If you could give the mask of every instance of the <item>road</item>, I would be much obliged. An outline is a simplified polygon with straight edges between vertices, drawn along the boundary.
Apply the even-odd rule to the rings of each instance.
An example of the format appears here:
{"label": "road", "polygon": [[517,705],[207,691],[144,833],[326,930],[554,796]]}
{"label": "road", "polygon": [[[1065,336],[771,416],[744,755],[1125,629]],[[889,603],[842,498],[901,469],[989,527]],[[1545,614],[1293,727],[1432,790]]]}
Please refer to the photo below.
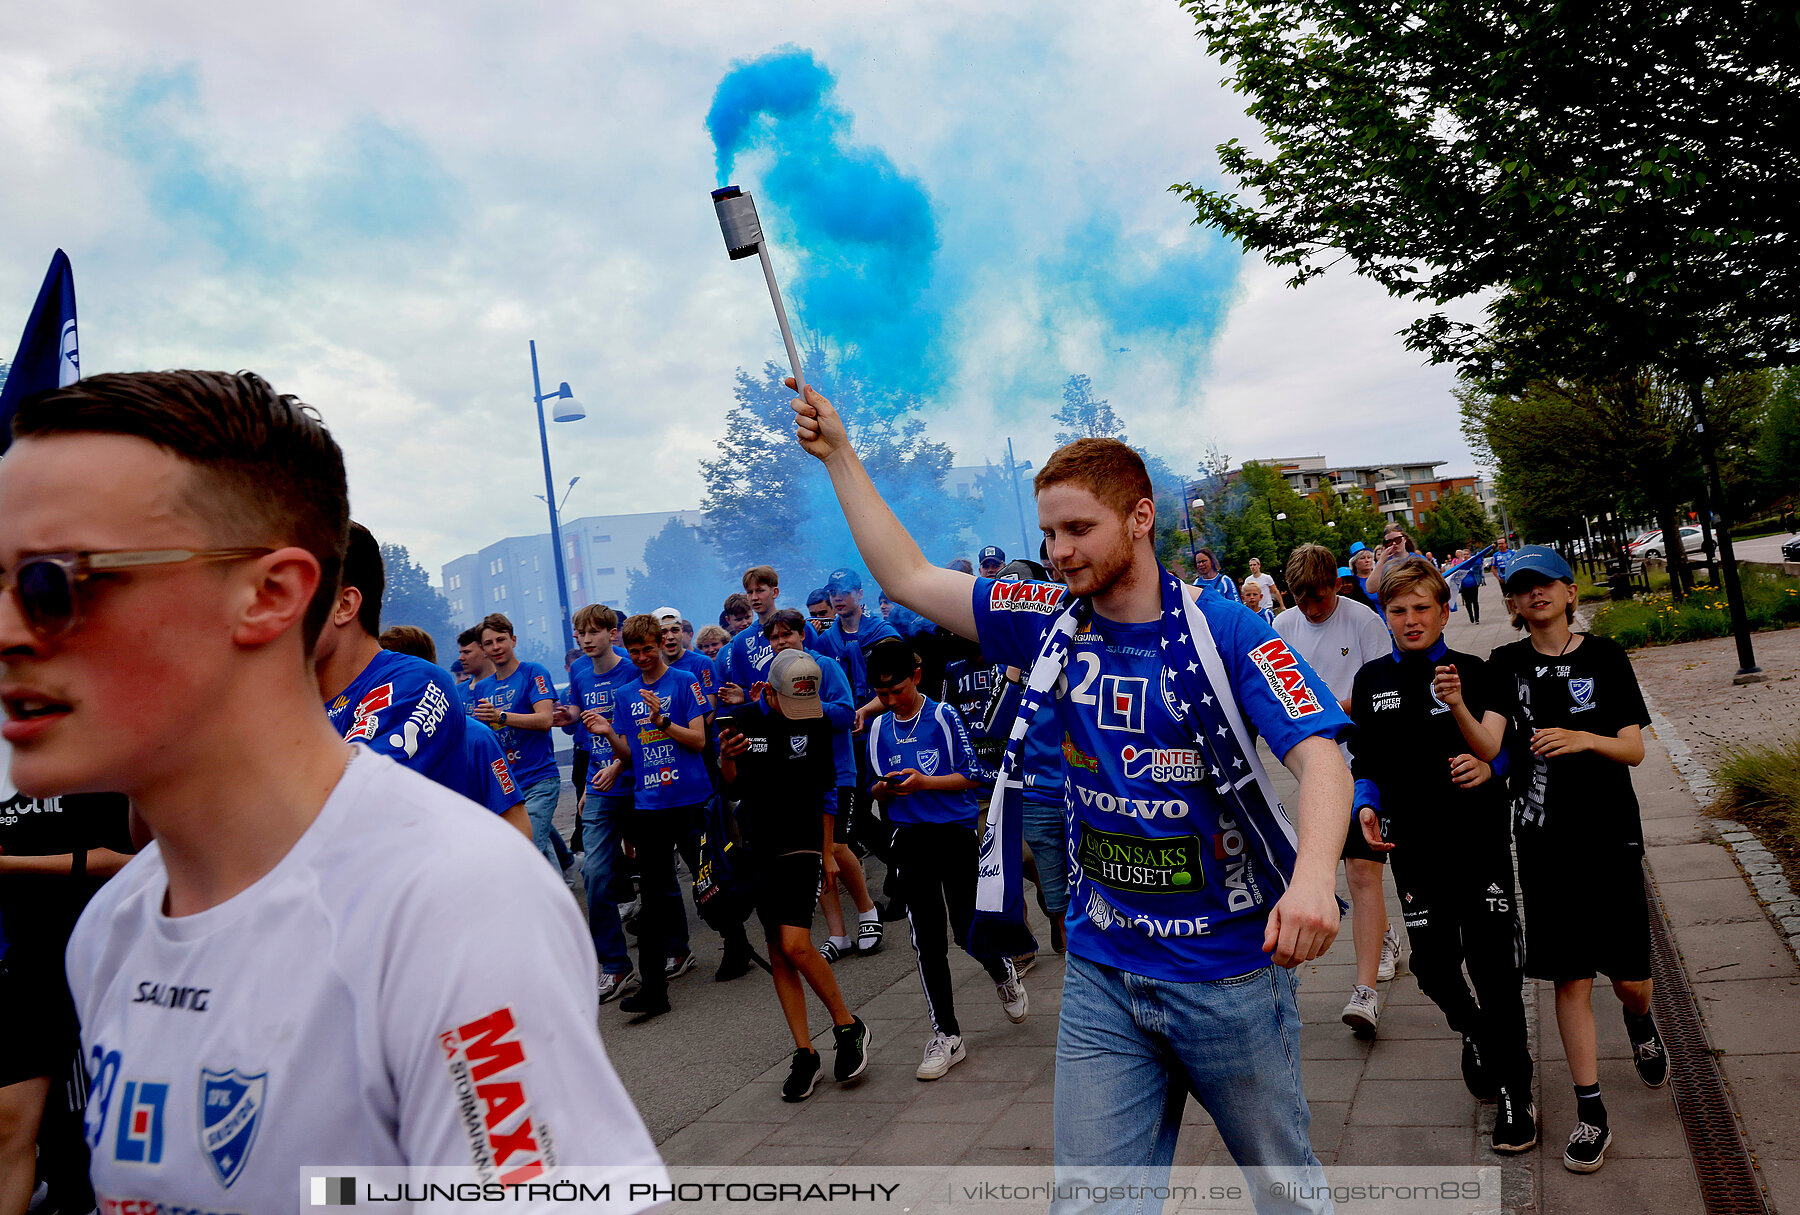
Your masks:
{"label": "road", "polygon": [[1781,534],[1734,542],[1733,546],[1735,554],[1740,561],[1751,561],[1777,563],[1782,560],[1780,550],[1782,545],[1800,534]]}

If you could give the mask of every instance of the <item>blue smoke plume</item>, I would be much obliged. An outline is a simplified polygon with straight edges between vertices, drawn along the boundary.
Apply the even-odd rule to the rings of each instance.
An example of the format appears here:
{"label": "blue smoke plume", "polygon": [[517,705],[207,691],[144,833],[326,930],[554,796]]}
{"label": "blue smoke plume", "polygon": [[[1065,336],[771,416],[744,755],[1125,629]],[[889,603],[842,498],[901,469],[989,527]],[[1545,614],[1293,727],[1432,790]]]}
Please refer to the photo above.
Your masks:
{"label": "blue smoke plume", "polygon": [[923,382],[926,357],[939,331],[939,311],[929,292],[940,237],[931,202],[920,183],[901,172],[882,150],[853,143],[849,135],[851,116],[835,99],[835,77],[807,50],[787,46],[760,58],[734,65],[718,85],[706,122],[713,139],[720,184],[726,185],[741,155],[766,154],[769,162],[757,190],[757,203],[773,245],[799,262],[799,277],[790,285],[800,326],[822,336],[874,383],[915,388]]}

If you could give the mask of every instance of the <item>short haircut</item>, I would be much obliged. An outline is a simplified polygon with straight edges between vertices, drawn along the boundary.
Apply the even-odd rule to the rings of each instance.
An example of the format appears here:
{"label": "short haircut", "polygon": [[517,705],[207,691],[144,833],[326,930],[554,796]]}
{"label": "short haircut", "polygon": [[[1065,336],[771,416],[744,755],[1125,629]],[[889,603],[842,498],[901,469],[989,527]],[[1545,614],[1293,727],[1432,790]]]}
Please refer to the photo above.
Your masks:
{"label": "short haircut", "polygon": [[762,633],[765,638],[771,637],[776,629],[784,629],[804,636],[807,629],[806,619],[797,609],[783,608],[774,612],[762,628]]}
{"label": "short haircut", "polygon": [[919,657],[908,642],[898,637],[888,637],[877,642],[866,651],[866,679],[870,689],[886,689],[901,681],[912,677],[921,665]]}
{"label": "short haircut", "polygon": [[1290,591],[1296,595],[1315,594],[1337,587],[1339,565],[1334,555],[1322,545],[1307,543],[1298,547],[1289,555],[1284,572]]}
{"label": "short haircut", "polygon": [[575,631],[613,630],[618,627],[618,615],[612,608],[604,604],[588,604],[577,610],[573,617],[573,627]]}
{"label": "short haircut", "polygon": [[652,616],[645,614],[637,614],[627,618],[622,626],[621,635],[627,646],[636,645],[654,645],[660,649],[662,638],[662,625]]}
{"label": "short haircut", "polygon": [[480,645],[481,625],[476,625],[462,631],[457,636],[458,646]]}
{"label": "short haircut", "polygon": [[740,592],[729,595],[724,601],[722,607],[723,614],[727,616],[741,615],[745,616],[754,615],[753,610],[746,594]]}
{"label": "short haircut", "polygon": [[343,588],[356,588],[362,596],[357,618],[362,628],[371,636],[380,636],[381,607],[385,586],[385,572],[378,544],[370,532],[360,524],[352,521],[349,525],[342,579]]}
{"label": "short haircut", "polygon": [[970,561],[965,558],[958,558],[948,562],[946,568],[956,570],[963,573],[973,575],[974,569]]}
{"label": "short haircut", "polygon": [[411,655],[433,663],[437,662],[436,645],[430,634],[420,627],[408,625],[394,625],[380,634],[379,643],[384,649]]}
{"label": "short haircut", "polygon": [[702,627],[696,637],[697,644],[702,650],[711,641],[716,640],[723,644],[729,641],[730,635],[726,629],[719,625],[712,624]]}
{"label": "short haircut", "polygon": [[679,622],[683,633],[692,638],[695,633],[695,625],[689,620],[683,617]]}
{"label": "short haircut", "polygon": [[1378,589],[1380,605],[1384,608],[1392,598],[1421,589],[1441,604],[1448,604],[1452,596],[1449,587],[1441,572],[1425,560],[1405,560],[1392,565],[1385,571]]}
{"label": "short haircut", "polygon": [[507,616],[501,613],[490,613],[482,621],[479,627],[480,631],[484,632],[490,630],[516,637],[516,633],[513,625]]}
{"label": "short haircut", "polygon": [[758,585],[762,585],[777,589],[779,585],[778,576],[774,568],[768,565],[756,565],[745,570],[742,577],[742,584],[746,592]]}
{"label": "short haircut", "polygon": [[583,651],[578,647],[571,647],[565,653],[565,657],[564,661],[566,670],[579,658],[583,656]]}
{"label": "short haircut", "polygon": [[302,619],[302,641],[309,653],[336,605],[349,520],[347,487],[342,452],[315,410],[292,395],[278,393],[261,377],[251,372],[171,371],[96,375],[24,398],[12,420],[12,434],[19,438],[82,434],[113,434],[145,439],[192,467],[184,504],[224,546],[292,545],[309,551],[321,566],[321,581]]}
{"label": "short haircut", "polygon": [[813,590],[807,596],[806,603],[809,608],[816,604],[829,602],[830,597],[829,593],[825,588],[821,587]]}
{"label": "short haircut", "polygon": [[1054,452],[1034,478],[1034,495],[1058,484],[1071,483],[1091,493],[1122,518],[1131,514],[1139,501],[1154,497],[1150,480],[1143,460],[1132,448],[1117,439],[1088,437],[1075,440]]}

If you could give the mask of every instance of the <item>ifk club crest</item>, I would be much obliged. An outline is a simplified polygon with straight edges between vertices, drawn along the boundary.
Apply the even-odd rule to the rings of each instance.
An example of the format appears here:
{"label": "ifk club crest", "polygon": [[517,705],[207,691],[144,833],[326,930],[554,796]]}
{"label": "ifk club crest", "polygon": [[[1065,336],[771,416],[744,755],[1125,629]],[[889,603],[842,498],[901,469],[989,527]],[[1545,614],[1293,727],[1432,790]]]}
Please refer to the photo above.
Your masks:
{"label": "ifk club crest", "polygon": [[241,1174],[254,1143],[266,1098],[267,1072],[247,1076],[236,1068],[225,1071],[203,1069],[201,1079],[200,1110],[200,1135],[203,1152],[222,1186],[229,1188]]}

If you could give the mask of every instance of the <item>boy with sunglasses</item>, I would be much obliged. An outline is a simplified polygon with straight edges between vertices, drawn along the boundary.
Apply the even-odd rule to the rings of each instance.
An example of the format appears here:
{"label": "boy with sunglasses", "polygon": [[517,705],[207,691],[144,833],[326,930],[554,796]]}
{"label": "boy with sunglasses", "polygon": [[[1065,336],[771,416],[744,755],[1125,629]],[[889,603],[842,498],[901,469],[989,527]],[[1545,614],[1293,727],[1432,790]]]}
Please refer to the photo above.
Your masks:
{"label": "boy with sunglasses", "polygon": [[[89,1074],[87,1134],[100,1209],[291,1210],[304,1166],[458,1166],[479,1181],[527,1180],[566,1165],[614,1165],[614,1189],[667,1176],[597,1037],[593,950],[567,891],[496,818],[382,755],[339,738],[320,706],[311,652],[336,599],[348,521],[342,453],[312,410],[249,373],[173,372],[98,376],[26,399],[13,421],[15,442],[0,466],[1,689],[15,785],[31,797],[112,790],[126,795],[156,839],[98,893],[78,922],[66,958]],[[462,1092],[488,1116],[463,1118]]]}

